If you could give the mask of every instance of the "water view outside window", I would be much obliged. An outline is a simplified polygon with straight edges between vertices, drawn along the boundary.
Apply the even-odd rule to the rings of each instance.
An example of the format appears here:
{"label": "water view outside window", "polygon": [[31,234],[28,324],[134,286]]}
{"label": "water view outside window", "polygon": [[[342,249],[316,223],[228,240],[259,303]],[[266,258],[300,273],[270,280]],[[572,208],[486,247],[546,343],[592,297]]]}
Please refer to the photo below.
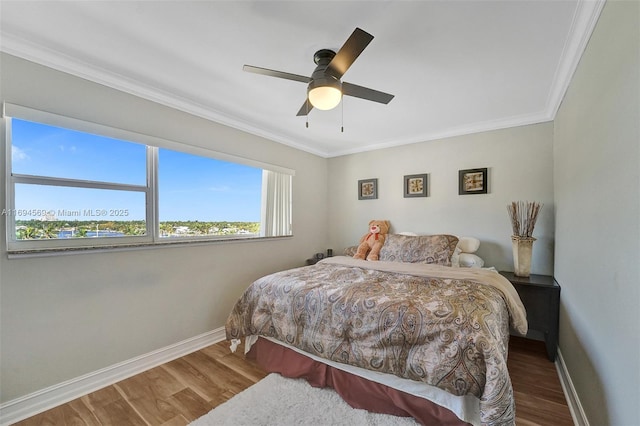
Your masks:
{"label": "water view outside window", "polygon": [[134,192],[87,188],[62,187],[46,185],[15,184],[15,218],[16,240],[36,239],[137,236],[146,235],[145,204],[145,194],[141,192]]}

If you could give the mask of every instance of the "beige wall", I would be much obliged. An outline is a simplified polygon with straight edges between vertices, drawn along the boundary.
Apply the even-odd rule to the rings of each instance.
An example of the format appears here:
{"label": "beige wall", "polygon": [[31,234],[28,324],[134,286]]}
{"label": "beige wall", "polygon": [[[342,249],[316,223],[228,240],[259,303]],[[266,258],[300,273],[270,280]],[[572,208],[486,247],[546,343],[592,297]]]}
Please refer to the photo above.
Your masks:
{"label": "beige wall", "polygon": [[[7,260],[5,226],[0,233],[0,379],[3,402],[152,351],[223,326],[232,304],[251,281],[269,272],[302,265],[312,253],[325,249],[327,244],[326,186],[316,184],[327,180],[327,167],[325,159],[183,113],[4,54],[1,58],[1,101],[35,108],[248,158],[294,169],[294,237],[279,240],[215,244]],[[5,208],[4,179],[0,191],[0,205]],[[0,174],[4,176],[4,133]],[[315,188],[312,193],[303,188]]]}
{"label": "beige wall", "polygon": [[[331,244],[339,251],[358,242],[360,237],[366,233],[369,219],[390,219],[393,232],[411,231],[424,234],[445,233],[463,236],[475,236],[482,241],[479,252],[488,265],[502,270],[514,270],[510,236],[512,232],[506,207],[511,201],[526,200],[543,202],[544,206],[534,232],[536,239],[532,261],[532,272],[542,274],[553,274],[554,221],[553,217],[553,123],[538,124],[431,141],[329,159],[329,221],[331,225]],[[458,195],[458,170],[482,167],[489,168],[489,193],[485,195]],[[427,198],[403,198],[404,175],[428,173],[429,189]],[[357,200],[357,180],[378,177],[379,195],[378,200]]]}
{"label": "beige wall", "polygon": [[636,1],[608,1],[605,6],[555,120],[554,161],[554,181],[556,212],[556,237],[555,276],[561,286],[560,349],[580,400],[591,425],[637,425],[640,421],[640,132],[640,60],[640,3]]}

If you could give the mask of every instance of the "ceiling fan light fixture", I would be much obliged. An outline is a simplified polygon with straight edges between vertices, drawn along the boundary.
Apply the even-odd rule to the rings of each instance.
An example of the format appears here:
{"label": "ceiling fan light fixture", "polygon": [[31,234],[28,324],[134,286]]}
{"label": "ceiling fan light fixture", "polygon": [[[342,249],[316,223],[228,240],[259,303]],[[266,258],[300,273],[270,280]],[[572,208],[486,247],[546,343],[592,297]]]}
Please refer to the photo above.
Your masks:
{"label": "ceiling fan light fixture", "polygon": [[308,87],[308,98],[310,103],[316,108],[320,110],[329,110],[335,108],[340,103],[342,96],[341,86],[340,81],[334,78],[326,77],[313,80]]}
{"label": "ceiling fan light fixture", "polygon": [[309,100],[314,107],[320,110],[329,110],[335,108],[340,102],[342,95],[341,91],[335,87],[327,86],[317,87],[309,91]]}

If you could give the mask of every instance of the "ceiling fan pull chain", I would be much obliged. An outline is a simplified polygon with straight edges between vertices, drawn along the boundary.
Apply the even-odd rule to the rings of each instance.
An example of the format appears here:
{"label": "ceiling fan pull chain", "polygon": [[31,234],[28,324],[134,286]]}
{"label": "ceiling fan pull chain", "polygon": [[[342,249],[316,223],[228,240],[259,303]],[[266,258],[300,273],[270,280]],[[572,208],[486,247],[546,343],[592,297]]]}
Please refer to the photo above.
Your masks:
{"label": "ceiling fan pull chain", "polygon": [[306,128],[310,127],[309,126],[308,117],[309,119],[309,102],[308,99],[306,103],[305,103],[307,111],[306,116]]}
{"label": "ceiling fan pull chain", "polygon": [[345,132],[344,131],[344,97],[341,95],[341,133]]}

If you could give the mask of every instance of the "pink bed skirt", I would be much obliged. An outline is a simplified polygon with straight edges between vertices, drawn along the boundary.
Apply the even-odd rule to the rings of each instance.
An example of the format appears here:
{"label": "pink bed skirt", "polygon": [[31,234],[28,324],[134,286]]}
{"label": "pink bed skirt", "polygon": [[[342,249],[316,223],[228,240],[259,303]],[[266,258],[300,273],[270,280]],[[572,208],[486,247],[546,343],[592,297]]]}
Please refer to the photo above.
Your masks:
{"label": "pink bed skirt", "polygon": [[319,362],[297,352],[265,339],[259,338],[249,351],[247,357],[254,359],[268,372],[275,372],[289,378],[305,378],[313,387],[332,387],[351,407],[363,409],[374,412],[414,418],[423,425],[470,425],[457,417],[453,412],[430,401],[363,378]]}

